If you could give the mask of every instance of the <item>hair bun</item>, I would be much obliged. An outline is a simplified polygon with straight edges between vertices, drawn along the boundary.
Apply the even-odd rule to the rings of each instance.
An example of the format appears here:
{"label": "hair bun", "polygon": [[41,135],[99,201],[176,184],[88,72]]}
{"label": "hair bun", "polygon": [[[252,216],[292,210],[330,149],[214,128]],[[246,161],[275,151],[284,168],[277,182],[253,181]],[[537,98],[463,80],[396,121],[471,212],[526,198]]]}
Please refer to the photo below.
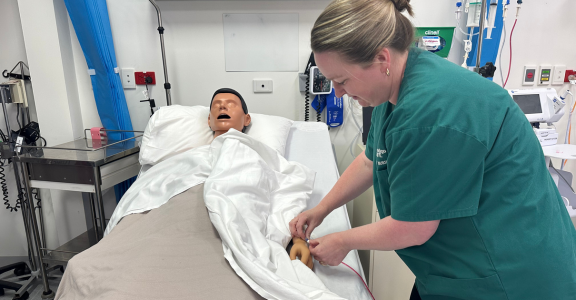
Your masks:
{"label": "hair bun", "polygon": [[413,12],[412,8],[410,4],[410,0],[390,0],[394,5],[396,9],[400,12],[402,12],[407,11],[410,16],[413,16]]}

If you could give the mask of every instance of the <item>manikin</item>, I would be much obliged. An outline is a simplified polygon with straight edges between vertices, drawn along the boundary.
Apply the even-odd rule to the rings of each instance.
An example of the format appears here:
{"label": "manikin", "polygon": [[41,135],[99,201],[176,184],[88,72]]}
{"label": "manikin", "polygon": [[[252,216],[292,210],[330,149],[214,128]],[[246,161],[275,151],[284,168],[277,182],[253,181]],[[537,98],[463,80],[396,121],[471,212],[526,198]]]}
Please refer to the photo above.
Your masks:
{"label": "manikin", "polygon": [[[214,93],[210,106],[210,112],[208,118],[208,125],[214,133],[215,138],[229,131],[229,129],[233,128],[239,131],[244,132],[251,122],[251,118],[244,100],[238,92],[229,88],[221,88]],[[292,246],[290,250],[290,257],[293,261],[298,258],[311,269],[313,269],[313,260],[306,242],[298,237],[293,237],[292,242]]]}

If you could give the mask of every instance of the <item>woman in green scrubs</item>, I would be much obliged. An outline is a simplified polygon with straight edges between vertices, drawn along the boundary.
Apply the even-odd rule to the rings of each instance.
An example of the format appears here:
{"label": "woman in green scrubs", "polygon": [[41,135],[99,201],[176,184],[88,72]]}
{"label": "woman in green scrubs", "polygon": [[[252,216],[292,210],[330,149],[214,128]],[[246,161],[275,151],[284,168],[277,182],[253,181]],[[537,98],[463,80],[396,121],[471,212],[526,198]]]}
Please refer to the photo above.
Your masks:
{"label": "woman in green scrubs", "polygon": [[518,299],[576,299],[576,232],[553,180],[548,171],[541,147],[526,117],[504,89],[479,75],[428,52],[412,48],[414,27],[401,12],[413,13],[408,0],[335,0],[321,13],[312,30],[311,45],[318,67],[333,82],[337,96],[349,95],[363,106],[374,106],[371,126],[365,152],[358,156],[318,206],[302,213],[289,223],[293,236],[307,238],[332,210],[355,198],[373,184],[380,220],[372,224],[310,240],[311,253],[323,264],[338,266],[350,250],[395,250],[415,275],[417,291],[424,300],[447,299]]}

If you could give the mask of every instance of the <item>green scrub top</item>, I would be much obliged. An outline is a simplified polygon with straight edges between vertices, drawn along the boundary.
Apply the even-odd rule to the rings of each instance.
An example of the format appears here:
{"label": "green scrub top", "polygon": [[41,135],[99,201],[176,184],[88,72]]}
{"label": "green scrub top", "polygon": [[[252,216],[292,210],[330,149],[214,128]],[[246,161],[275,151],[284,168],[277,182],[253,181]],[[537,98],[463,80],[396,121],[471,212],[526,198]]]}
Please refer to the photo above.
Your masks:
{"label": "green scrub top", "polygon": [[576,232],[553,180],[547,168],[541,147],[526,117],[506,91],[496,84],[470,71],[426,51],[414,48],[410,51],[396,106],[387,102],[374,109],[365,155],[373,162],[374,188],[377,207],[381,218],[389,216],[396,220],[411,222],[441,220],[435,234],[425,244],[396,251],[415,275],[418,290],[423,300],[450,299],[528,300],[533,299],[576,299]]}

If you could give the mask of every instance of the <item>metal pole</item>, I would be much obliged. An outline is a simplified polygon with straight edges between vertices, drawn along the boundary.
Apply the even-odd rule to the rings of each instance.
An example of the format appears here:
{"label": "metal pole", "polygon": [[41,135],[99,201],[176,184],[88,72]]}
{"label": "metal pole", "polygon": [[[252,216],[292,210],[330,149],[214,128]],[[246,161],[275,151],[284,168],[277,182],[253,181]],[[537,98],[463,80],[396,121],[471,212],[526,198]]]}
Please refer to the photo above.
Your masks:
{"label": "metal pole", "polygon": [[164,40],[163,35],[164,33],[164,29],[162,25],[162,21],[161,12],[158,6],[154,0],[149,0],[152,5],[153,5],[157,12],[158,24],[158,29],[160,36],[161,49],[162,55],[164,75],[165,80],[164,89],[165,87],[167,105],[169,106],[172,105],[170,92],[171,86],[169,82],[167,68],[165,52]]}
{"label": "metal pole", "polygon": [[21,208],[25,229],[26,233],[26,237],[28,248],[29,262],[30,260],[31,266],[31,270],[37,271],[36,257],[33,254],[33,246],[32,241],[30,235],[31,224],[30,223],[30,215],[26,208],[24,204],[22,204]]}
{"label": "metal pole", "polygon": [[90,192],[88,195],[90,206],[90,210],[91,212],[93,229],[95,234],[95,242],[98,242],[100,239],[98,232],[98,228],[96,220],[96,214],[95,212],[96,210],[94,201],[93,196]]}
{"label": "metal pole", "polygon": [[38,224],[36,218],[34,204],[30,199],[32,199],[32,195],[30,191],[29,175],[27,170],[21,161],[20,163],[22,168],[28,201],[24,201],[28,206],[29,211],[31,212],[32,226],[32,231],[34,236],[39,262],[39,268],[41,273],[44,289],[43,293],[42,298],[46,298],[50,296],[54,296],[53,292],[50,289],[47,278],[47,273],[44,265],[42,253],[42,248],[40,244],[40,235],[38,231]]}
{"label": "metal pole", "polygon": [[[39,216],[41,228],[42,245],[43,247],[47,247],[46,240],[44,223],[43,216],[42,207],[43,206],[38,203],[41,203],[40,189],[37,189],[37,193],[39,202],[36,204],[38,204]],[[46,251],[43,251],[44,256],[45,255],[47,254]],[[35,199],[31,199],[32,202]]]}
{"label": "metal pole", "polygon": [[97,207],[100,211],[100,225],[102,237],[104,236],[104,232],[106,228],[105,217],[105,216],[102,193],[101,188],[101,176],[99,167],[95,167],[94,169],[93,167],[94,173],[94,177],[95,195]]}
{"label": "metal pole", "polygon": [[36,258],[33,254],[34,250],[32,241],[31,236],[31,224],[30,213],[24,203],[21,203],[21,210],[23,218],[25,230],[26,232],[26,240],[27,240],[29,260],[31,263],[32,270],[36,271],[37,269],[37,265]]}
{"label": "metal pole", "polygon": [[[30,235],[30,223],[29,214],[24,205],[25,204],[21,204],[21,208],[26,234],[26,240],[27,238],[29,260],[31,264],[32,269],[36,271],[36,261],[32,251],[34,251],[33,246]],[[9,142],[11,142],[12,138],[10,134],[10,124],[6,106],[6,95],[9,91],[7,87],[0,87],[0,99],[2,103],[2,106],[7,129]],[[20,180],[16,163],[14,160],[13,162],[15,178],[17,184],[18,194],[18,198],[22,190],[21,189]]]}
{"label": "metal pole", "polygon": [[484,30],[485,17],[486,13],[487,0],[482,0],[480,17],[479,24],[479,29],[478,46],[476,64],[474,72],[479,73],[482,49]]}

